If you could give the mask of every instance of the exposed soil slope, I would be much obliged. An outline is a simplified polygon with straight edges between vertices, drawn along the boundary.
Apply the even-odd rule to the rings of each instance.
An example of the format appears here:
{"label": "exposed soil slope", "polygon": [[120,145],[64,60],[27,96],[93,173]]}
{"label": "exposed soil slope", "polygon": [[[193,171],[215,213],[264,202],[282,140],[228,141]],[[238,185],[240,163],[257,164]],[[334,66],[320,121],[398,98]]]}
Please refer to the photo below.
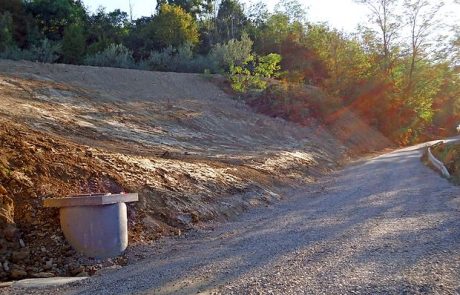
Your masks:
{"label": "exposed soil slope", "polygon": [[[14,204],[14,221],[20,228],[9,241],[1,242],[6,245],[0,252],[0,262],[10,264],[17,270],[13,276],[10,266],[0,272],[0,278],[73,274],[80,272],[93,272],[96,268],[79,265],[89,263],[71,252],[58,230],[57,210],[43,208],[41,204],[44,198],[59,197],[77,193],[135,191],[140,192],[140,202],[132,206],[130,213],[131,242],[142,242],[166,234],[177,234],[206,220],[224,218],[239,212],[250,206],[269,203],[306,184],[334,168],[347,149],[325,129],[318,124],[306,127],[254,113],[249,107],[233,99],[205,77],[194,74],[160,73],[119,69],[4,61],[0,63],[0,158],[1,169],[0,180],[6,205],[11,198]],[[13,252],[21,252],[15,256],[22,258],[12,262]],[[56,237],[49,240],[50,232]]]}
{"label": "exposed soil slope", "polygon": [[[395,151],[348,167],[308,187],[305,191],[292,196],[289,202],[281,202],[267,208],[252,210],[235,221],[216,228],[193,233],[189,237],[164,240],[144,253],[148,258],[138,263],[102,276],[97,276],[65,288],[40,290],[33,294],[227,294],[435,294],[460,294],[460,187],[454,185],[421,164],[421,146]],[[21,294],[27,290],[13,288],[13,294]]]}

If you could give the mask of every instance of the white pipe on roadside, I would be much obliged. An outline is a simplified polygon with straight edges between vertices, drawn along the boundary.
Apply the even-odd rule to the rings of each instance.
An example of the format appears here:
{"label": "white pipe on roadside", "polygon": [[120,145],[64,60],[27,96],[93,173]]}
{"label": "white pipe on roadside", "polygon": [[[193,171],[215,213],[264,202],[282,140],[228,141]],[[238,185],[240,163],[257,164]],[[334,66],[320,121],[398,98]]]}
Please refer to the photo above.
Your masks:
{"label": "white pipe on roadside", "polygon": [[428,158],[433,165],[439,170],[444,177],[448,178],[452,177],[451,176],[444,164],[433,155],[431,151],[431,147],[428,147]]}

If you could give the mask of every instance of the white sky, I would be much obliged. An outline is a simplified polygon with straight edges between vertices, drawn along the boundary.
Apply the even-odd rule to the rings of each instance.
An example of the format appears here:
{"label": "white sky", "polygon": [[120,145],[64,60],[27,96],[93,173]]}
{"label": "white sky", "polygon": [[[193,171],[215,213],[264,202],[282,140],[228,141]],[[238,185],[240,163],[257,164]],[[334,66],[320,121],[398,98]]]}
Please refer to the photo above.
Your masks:
{"label": "white sky", "polygon": [[[309,21],[318,22],[327,22],[333,27],[349,32],[353,32],[358,23],[363,23],[367,21],[367,8],[363,5],[356,4],[353,0],[300,0],[308,9],[307,17]],[[95,11],[100,6],[106,7],[107,12],[118,8],[125,12],[129,12],[129,0],[84,0],[83,2],[89,7],[91,11]],[[136,18],[143,16],[150,16],[155,12],[156,0],[131,0],[133,7],[133,17]],[[448,5],[444,10],[445,13],[449,13],[457,18],[456,22],[459,23],[458,17],[460,14],[460,5]],[[269,8],[272,8],[279,0],[265,0]],[[241,0],[242,3],[248,4],[251,0]],[[439,0],[430,0],[437,2]]]}

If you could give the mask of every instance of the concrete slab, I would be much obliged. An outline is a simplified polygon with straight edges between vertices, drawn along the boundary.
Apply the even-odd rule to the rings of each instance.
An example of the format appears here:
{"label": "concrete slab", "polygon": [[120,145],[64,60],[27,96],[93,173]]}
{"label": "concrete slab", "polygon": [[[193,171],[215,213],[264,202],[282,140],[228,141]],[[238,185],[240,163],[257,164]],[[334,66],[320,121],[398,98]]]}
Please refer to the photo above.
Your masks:
{"label": "concrete slab", "polygon": [[44,207],[56,207],[60,208],[64,207],[85,206],[96,206],[120,203],[133,202],[138,201],[138,193],[123,193],[119,194],[103,194],[85,195],[69,197],[62,198],[44,199]]}
{"label": "concrete slab", "polygon": [[65,285],[71,283],[80,281],[89,278],[87,277],[55,277],[51,278],[43,278],[29,279],[25,279],[13,282],[12,287],[17,288],[40,288],[53,287]]}

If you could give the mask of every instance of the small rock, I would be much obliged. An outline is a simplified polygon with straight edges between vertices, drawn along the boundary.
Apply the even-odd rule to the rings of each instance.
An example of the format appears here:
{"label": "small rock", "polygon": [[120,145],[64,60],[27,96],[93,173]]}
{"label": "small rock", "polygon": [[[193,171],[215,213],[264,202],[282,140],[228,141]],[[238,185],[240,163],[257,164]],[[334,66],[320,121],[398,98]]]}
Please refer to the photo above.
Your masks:
{"label": "small rock", "polygon": [[46,248],[42,246],[41,249],[42,252],[46,253],[47,252]]}
{"label": "small rock", "polygon": [[18,231],[16,227],[14,226],[15,225],[9,224],[4,228],[3,233],[5,238],[9,241],[13,241],[16,237]]}
{"label": "small rock", "polygon": [[79,273],[75,276],[78,277],[86,277],[90,275],[85,271],[83,271]]}
{"label": "small rock", "polygon": [[0,184],[0,195],[7,195],[8,194],[7,190],[3,187],[4,186]]}
{"label": "small rock", "polygon": [[84,271],[84,267],[81,265],[77,263],[72,263],[68,265],[68,267],[70,274],[74,276]]}
{"label": "small rock", "polygon": [[1,282],[0,284],[0,288],[4,288],[9,287],[14,283],[12,282]]}
{"label": "small rock", "polygon": [[21,239],[19,239],[19,243],[22,248],[26,247],[25,246],[25,242]]}
{"label": "small rock", "polygon": [[40,272],[38,273],[33,273],[32,272],[31,277],[38,278],[48,278],[56,276],[53,273],[49,272]]}
{"label": "small rock", "polygon": [[45,266],[43,268],[44,270],[48,270],[52,268],[53,266],[53,259],[51,258],[50,260],[46,261]]}
{"label": "small rock", "polygon": [[12,253],[11,260],[16,263],[29,259],[30,251],[28,248],[24,248],[19,251],[15,251]]}
{"label": "small rock", "polygon": [[13,265],[13,266],[10,273],[10,277],[14,279],[21,279],[27,276],[27,272],[21,267],[17,265]]}
{"label": "small rock", "polygon": [[10,271],[9,262],[10,261],[5,261],[3,264],[3,268],[5,272],[9,272]]}

